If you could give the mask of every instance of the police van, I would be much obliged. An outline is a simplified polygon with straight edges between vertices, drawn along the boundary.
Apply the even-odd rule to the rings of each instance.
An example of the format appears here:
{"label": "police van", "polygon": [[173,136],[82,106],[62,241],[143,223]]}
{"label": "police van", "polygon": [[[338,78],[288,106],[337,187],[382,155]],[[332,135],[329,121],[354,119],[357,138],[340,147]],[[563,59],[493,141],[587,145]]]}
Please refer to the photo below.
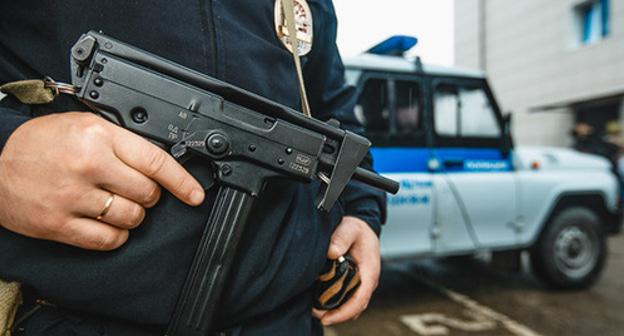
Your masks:
{"label": "police van", "polygon": [[619,232],[621,226],[618,182],[608,161],[602,158],[563,148],[531,147],[515,146],[510,131],[510,115],[503,115],[483,72],[422,64],[418,58],[410,59],[400,55],[415,44],[415,39],[407,37],[393,37],[365,53],[345,61],[347,83],[356,86],[359,93],[355,114],[365,127],[366,135],[373,143],[374,168],[381,174],[401,182],[400,193],[388,197],[388,219],[381,238],[383,258],[406,256],[437,257],[492,252],[493,256],[505,251],[519,257],[522,251],[529,251],[533,272],[547,284],[560,288],[583,288],[592,284],[603,267],[607,253],[606,235]]}

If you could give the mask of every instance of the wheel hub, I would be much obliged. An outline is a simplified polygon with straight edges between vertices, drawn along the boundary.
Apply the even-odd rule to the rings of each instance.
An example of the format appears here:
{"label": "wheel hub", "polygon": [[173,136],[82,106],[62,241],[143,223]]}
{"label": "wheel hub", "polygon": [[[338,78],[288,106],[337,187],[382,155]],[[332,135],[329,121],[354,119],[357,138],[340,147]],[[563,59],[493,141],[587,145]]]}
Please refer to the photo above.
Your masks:
{"label": "wheel hub", "polygon": [[582,251],[583,247],[582,242],[579,242],[581,241],[574,239],[570,244],[568,248],[568,256],[572,258],[575,258],[579,256]]}
{"label": "wheel hub", "polygon": [[558,269],[567,276],[573,278],[581,278],[588,274],[593,268],[598,258],[598,245],[594,237],[590,236],[586,231],[574,226],[563,229],[558,235],[555,241],[555,262]]}

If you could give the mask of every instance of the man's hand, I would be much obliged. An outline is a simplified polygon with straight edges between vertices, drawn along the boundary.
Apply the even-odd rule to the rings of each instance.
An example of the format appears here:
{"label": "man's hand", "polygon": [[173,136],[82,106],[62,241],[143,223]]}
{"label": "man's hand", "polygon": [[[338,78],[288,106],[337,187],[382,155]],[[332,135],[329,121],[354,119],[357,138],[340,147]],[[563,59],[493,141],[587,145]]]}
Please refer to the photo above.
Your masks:
{"label": "man's hand", "polygon": [[337,259],[341,256],[350,255],[357,265],[361,278],[361,284],[352,297],[345,303],[337,309],[329,311],[322,311],[314,309],[313,313],[315,317],[319,318],[324,325],[330,325],[344,322],[348,320],[357,318],[367,307],[373,292],[377,287],[381,268],[379,244],[379,239],[369,226],[363,221],[355,217],[345,216],[340,223],[332,236],[330,245],[327,256],[331,259]]}
{"label": "man's hand", "polygon": [[[10,137],[0,155],[0,225],[17,233],[36,238],[51,240],[93,250],[112,250],[122,245],[128,238],[128,230],[137,227],[145,217],[145,209],[153,206],[160,199],[160,184],[188,205],[198,205],[204,200],[204,192],[199,183],[167,153],[143,138],[89,113],[63,113],[33,119],[20,126]],[[94,220],[102,213],[111,195],[115,195],[109,209],[100,221]]]}

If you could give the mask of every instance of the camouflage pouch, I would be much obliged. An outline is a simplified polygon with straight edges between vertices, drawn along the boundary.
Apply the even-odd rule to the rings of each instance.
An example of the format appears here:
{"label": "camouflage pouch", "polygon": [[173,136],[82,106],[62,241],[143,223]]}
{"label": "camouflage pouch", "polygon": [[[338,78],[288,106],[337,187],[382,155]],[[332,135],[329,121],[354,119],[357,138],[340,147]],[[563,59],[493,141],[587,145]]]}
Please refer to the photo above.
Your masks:
{"label": "camouflage pouch", "polygon": [[336,260],[327,260],[321,274],[318,278],[315,285],[315,295],[316,299],[314,303],[314,307],[321,310],[332,310],[337,308],[349,300],[361,284],[360,275],[355,264],[351,258],[347,257],[341,257]]}
{"label": "camouflage pouch", "polygon": [[12,282],[10,283],[0,280],[0,336],[10,336],[18,306],[22,303],[22,298],[20,288],[20,284],[16,282]]}

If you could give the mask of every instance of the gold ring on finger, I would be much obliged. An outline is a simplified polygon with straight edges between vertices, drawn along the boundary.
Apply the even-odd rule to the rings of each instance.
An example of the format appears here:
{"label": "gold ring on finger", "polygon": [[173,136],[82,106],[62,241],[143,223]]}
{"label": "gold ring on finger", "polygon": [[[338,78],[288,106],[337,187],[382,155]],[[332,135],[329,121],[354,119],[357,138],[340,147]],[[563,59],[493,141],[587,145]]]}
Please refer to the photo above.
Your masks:
{"label": "gold ring on finger", "polygon": [[115,196],[114,194],[110,194],[108,198],[107,198],[103,209],[100,213],[96,218],[96,220],[100,221],[109,211],[111,207],[114,200]]}

